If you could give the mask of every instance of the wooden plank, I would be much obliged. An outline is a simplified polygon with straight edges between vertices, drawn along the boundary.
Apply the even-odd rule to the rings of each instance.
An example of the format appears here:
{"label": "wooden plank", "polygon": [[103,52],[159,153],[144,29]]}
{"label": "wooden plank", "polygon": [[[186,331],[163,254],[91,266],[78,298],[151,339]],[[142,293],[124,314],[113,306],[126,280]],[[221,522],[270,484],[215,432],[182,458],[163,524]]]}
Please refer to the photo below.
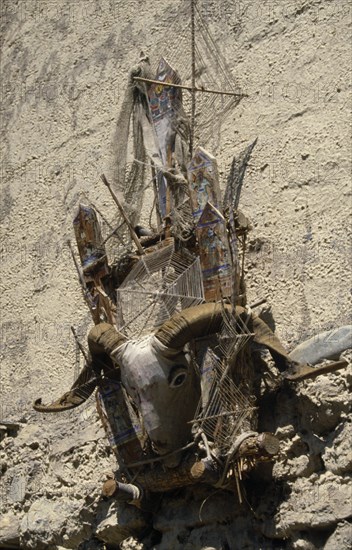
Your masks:
{"label": "wooden plank", "polygon": [[207,203],[211,203],[215,208],[221,211],[221,197],[218,174],[218,169],[216,159],[212,155],[199,146],[195,151],[194,155],[188,167],[188,175],[191,203],[193,212],[194,222],[197,224]]}
{"label": "wooden plank", "polygon": [[122,386],[120,382],[104,379],[100,384],[96,395],[97,401],[97,409],[111,447],[120,459],[126,464],[145,458],[142,448],[141,442],[142,436],[142,429],[136,417],[131,419],[131,414],[127,406],[125,397]]}
{"label": "wooden plank", "polygon": [[90,280],[90,273],[95,273],[100,278],[108,274],[109,271],[107,261],[106,250],[104,245],[102,245],[103,240],[99,223],[94,208],[83,204],[79,204],[78,212],[73,222],[77,245],[85,278]]}
{"label": "wooden plank", "polygon": [[238,245],[237,238],[233,208],[230,205],[228,216],[228,222],[227,226],[228,230],[228,239],[230,247],[232,268],[233,289],[232,290],[232,301],[233,305],[242,305],[240,297],[241,270],[240,268],[239,257]]}
{"label": "wooden plank", "polygon": [[226,221],[220,211],[214,207],[211,203],[207,202],[203,210],[196,227],[196,234],[198,242],[200,259],[203,277],[204,293],[206,301],[216,301],[231,296],[233,288],[231,255],[226,228]]}
{"label": "wooden plank", "polygon": [[90,308],[94,322],[98,323],[103,319],[112,324],[115,324],[115,317],[114,313],[116,308],[109,298],[105,290],[103,282],[103,278],[109,275],[110,270],[107,260],[106,250],[104,246],[99,223],[96,213],[93,207],[80,204],[77,214],[73,222],[74,229],[83,272],[82,283],[87,300],[91,304]]}
{"label": "wooden plank", "polygon": [[[177,113],[182,104],[182,91],[171,84],[180,84],[180,79],[177,73],[167,62],[164,58],[160,59],[155,79],[148,89],[148,99],[151,118],[155,133],[161,164],[165,168],[173,168],[173,155],[175,150],[176,126],[175,122],[177,117]],[[171,201],[171,194],[166,179],[161,172],[157,170],[159,205],[160,211],[162,218],[169,215],[172,206]],[[170,86],[165,85],[169,82]]]}

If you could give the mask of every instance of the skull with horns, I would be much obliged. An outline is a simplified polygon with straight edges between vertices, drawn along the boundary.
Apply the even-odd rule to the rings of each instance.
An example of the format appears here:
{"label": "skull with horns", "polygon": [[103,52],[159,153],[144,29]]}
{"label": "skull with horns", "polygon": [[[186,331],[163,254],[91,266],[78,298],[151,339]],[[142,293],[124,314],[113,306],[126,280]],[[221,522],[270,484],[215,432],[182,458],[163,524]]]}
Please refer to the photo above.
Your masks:
{"label": "skull with horns", "polygon": [[[229,315],[234,324],[242,319],[248,323],[252,342],[263,345],[270,351],[280,369],[286,369],[291,362],[279,340],[259,317],[238,306],[232,312],[232,305],[208,303],[186,309],[176,314],[163,324],[153,335],[137,340],[129,339],[108,323],[101,323],[93,327],[89,333],[88,340],[92,361],[93,372],[99,370],[109,363],[109,368],[105,370],[105,376],[110,377],[118,374],[125,391],[137,410],[155,453],[161,457],[182,449],[191,440],[191,428],[201,396],[200,372],[189,344],[200,339],[210,340],[210,336],[219,333],[224,321],[224,315]],[[87,397],[80,389],[89,377],[81,374],[71,390],[60,399],[51,405],[43,405],[38,399],[34,406],[36,410],[43,412],[54,412],[75,407],[85,401]],[[180,454],[176,454],[170,459],[165,461],[165,465],[173,467],[179,462]],[[87,381],[91,394],[97,382],[93,373],[93,379]]]}

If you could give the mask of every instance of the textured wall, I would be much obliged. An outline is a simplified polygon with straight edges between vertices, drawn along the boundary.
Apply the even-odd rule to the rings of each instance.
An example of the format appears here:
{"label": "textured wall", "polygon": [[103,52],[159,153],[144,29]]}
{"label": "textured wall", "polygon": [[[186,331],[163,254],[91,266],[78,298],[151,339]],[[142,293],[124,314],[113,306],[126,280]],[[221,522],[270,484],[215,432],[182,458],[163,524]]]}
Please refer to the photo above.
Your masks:
{"label": "textured wall", "polygon": [[[13,479],[31,479],[29,464],[39,461],[52,449],[51,437],[60,438],[61,430],[77,429],[77,417],[87,431],[90,416],[94,415],[92,402],[82,413],[55,420],[44,418],[31,411],[30,403],[41,394],[48,400],[62,393],[74,381],[75,348],[69,325],[76,325],[82,338],[90,322],[65,240],[73,238],[71,223],[78,203],[86,193],[111,221],[116,211],[98,176],[103,170],[108,176],[113,157],[112,137],[129,67],[135,63],[141,49],[148,52],[173,23],[183,2],[113,1],[2,1],[1,116],[1,418],[27,422],[22,442],[11,441],[2,457],[7,477],[2,487],[2,505],[21,520],[31,503],[39,502],[38,487],[11,500],[8,491]],[[247,260],[249,302],[266,296],[273,310],[278,334],[289,347],[320,330],[349,323],[350,304],[351,254],[351,192],[350,115],[351,3],[340,0],[284,0],[280,2],[199,0],[200,9],[241,88],[249,95],[225,120],[216,152],[224,179],[233,155],[258,136],[241,197],[241,206],[254,225]],[[302,391],[309,402],[318,391],[322,410],[331,387],[333,410],[317,456],[330,456],[328,449],[334,448],[334,429],[345,430],[347,374],[320,378],[324,382],[305,383]],[[298,484],[310,476],[330,471],[323,462],[294,473],[296,498],[306,490]],[[46,484],[59,483],[57,497],[65,484],[55,479],[55,459],[49,459]],[[50,544],[76,548],[82,533],[66,541],[54,536]],[[90,458],[98,462],[100,444],[104,461],[111,462],[102,439]],[[287,519],[296,532],[309,530],[307,523]],[[215,546],[214,531],[210,528],[202,546]],[[285,532],[272,527],[268,536],[285,540]],[[330,535],[339,518],[327,522],[326,538]],[[84,508],[84,498],[78,491],[72,502]],[[30,447],[32,428],[40,450]],[[31,541],[28,529],[22,526],[23,540]],[[295,433],[286,432],[283,437],[292,442]],[[30,548],[39,548],[40,535],[31,544]],[[160,530],[166,532],[165,520],[159,519]],[[90,456],[83,441],[83,456]],[[291,478],[283,469],[278,475]],[[281,425],[293,424],[287,417]],[[99,478],[95,467],[90,474]],[[339,469],[331,476],[343,475]],[[302,450],[301,457],[312,452]]]}

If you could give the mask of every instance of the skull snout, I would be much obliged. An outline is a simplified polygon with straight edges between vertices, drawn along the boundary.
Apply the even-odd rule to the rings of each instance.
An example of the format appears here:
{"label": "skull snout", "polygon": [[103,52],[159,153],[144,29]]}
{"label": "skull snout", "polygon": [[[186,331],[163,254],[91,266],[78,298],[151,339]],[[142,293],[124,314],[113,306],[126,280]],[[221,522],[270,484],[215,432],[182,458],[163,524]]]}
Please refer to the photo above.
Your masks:
{"label": "skull snout", "polygon": [[196,379],[195,372],[183,353],[166,353],[153,344],[152,340],[139,342],[130,342],[120,349],[120,356],[122,379],[125,387],[137,406],[154,449],[158,454],[163,455],[179,450],[188,442],[191,434],[191,425],[189,421],[193,419],[196,407],[198,403],[200,388],[199,380]]}

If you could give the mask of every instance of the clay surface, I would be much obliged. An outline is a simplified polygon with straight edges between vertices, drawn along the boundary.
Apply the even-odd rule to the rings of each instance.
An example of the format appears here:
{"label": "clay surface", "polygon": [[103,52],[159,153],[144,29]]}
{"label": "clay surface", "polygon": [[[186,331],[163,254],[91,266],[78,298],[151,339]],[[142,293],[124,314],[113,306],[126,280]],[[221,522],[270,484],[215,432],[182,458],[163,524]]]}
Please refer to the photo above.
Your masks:
{"label": "clay surface", "polygon": [[[273,404],[262,415],[261,428],[278,433],[282,443],[281,456],[272,469],[262,466],[246,483],[249,507],[240,507],[234,495],[203,487],[178,491],[153,504],[155,515],[98,500],[102,482],[117,467],[97,418],[93,397],[83,408],[56,416],[36,414],[30,404],[40,395],[48,403],[68,389],[84,362],[77,363],[71,324],[83,341],[91,324],[66,241],[74,238],[72,223],[79,202],[87,196],[113,225],[117,210],[98,176],[103,172],[110,178],[114,157],[113,137],[129,69],[138,61],[140,50],[148,52],[168,33],[185,2],[130,0],[3,1],[1,7],[2,46],[1,77],[1,362],[0,419],[20,423],[19,431],[0,442],[1,492],[0,547],[45,550],[117,548],[123,539],[122,548],[192,549],[245,549],[346,550],[351,547],[351,509],[350,398],[351,368],[279,391]],[[317,333],[351,323],[351,157],[350,116],[351,2],[336,0],[284,0],[280,2],[198,0],[199,8],[239,87],[248,95],[215,131],[212,154],[217,157],[223,187],[233,156],[258,137],[243,186],[240,207],[252,222],[246,265],[249,304],[267,297],[279,336],[288,350]],[[147,195],[141,222],[149,220],[150,199]]]}

